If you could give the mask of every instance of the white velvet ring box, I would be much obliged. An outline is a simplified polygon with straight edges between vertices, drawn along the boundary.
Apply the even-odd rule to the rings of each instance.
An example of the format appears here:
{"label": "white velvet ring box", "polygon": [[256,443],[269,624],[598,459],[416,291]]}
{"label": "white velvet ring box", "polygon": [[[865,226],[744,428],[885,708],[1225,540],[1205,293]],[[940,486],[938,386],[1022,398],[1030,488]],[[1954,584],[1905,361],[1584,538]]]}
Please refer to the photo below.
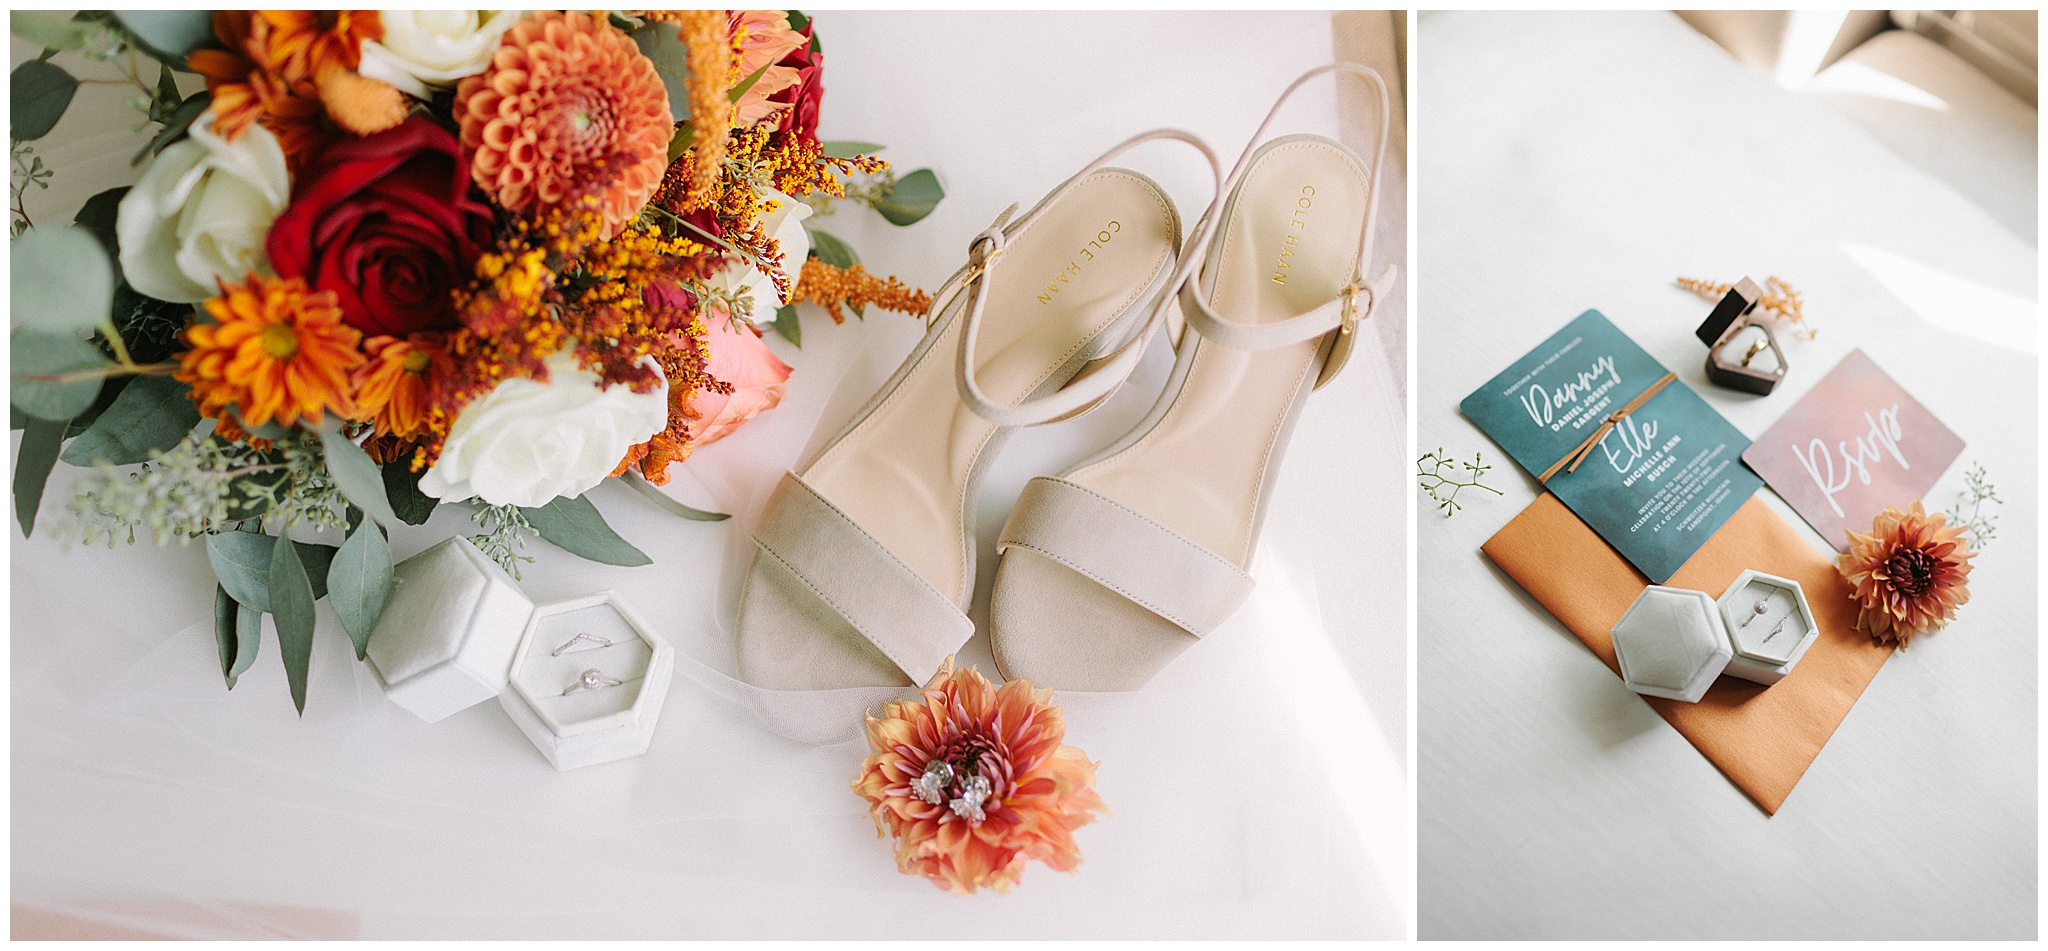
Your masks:
{"label": "white velvet ring box", "polygon": [[1745,570],[1717,601],[1718,612],[1726,628],[1733,655],[1726,669],[1726,674],[1766,685],[1775,684],[1787,676],[1817,637],[1817,626],[1798,582],[1752,570]]}
{"label": "white velvet ring box", "polygon": [[612,591],[537,607],[526,625],[510,665],[509,687],[498,696],[503,709],[559,771],[641,755],[648,750],[673,675],[674,649]]}
{"label": "white velvet ring box", "polygon": [[1714,600],[1702,591],[1654,585],[1647,587],[1613,628],[1611,634],[1625,684],[1639,694],[1696,703],[1730,662],[1733,652],[1723,620]]}
{"label": "white velvet ring box", "polygon": [[393,588],[366,650],[367,661],[391,700],[427,722],[435,722],[500,693],[506,686],[508,664],[535,606],[506,572],[476,549],[467,539],[457,535],[429,548],[395,566]]}

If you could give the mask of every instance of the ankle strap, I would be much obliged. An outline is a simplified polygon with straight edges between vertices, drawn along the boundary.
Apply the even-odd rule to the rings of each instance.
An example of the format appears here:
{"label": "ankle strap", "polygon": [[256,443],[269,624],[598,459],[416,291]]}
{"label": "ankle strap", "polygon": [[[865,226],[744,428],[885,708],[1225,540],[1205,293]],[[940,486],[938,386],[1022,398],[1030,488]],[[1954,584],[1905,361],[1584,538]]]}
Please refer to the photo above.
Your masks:
{"label": "ankle strap", "polygon": [[[1379,127],[1368,175],[1366,212],[1353,276],[1330,302],[1297,317],[1271,324],[1246,324],[1228,320],[1214,312],[1197,276],[1181,287],[1179,298],[1187,325],[1205,338],[1232,349],[1263,350],[1297,344],[1337,330],[1337,338],[1315,384],[1319,389],[1340,371],[1354,346],[1356,325],[1369,316],[1388,291],[1396,271],[1390,264],[1369,282],[1365,277],[1373,247],[1372,224],[1377,205],[1380,175],[1391,122],[1386,84],[1375,70],[1352,63],[1336,63],[1310,70],[1298,78],[1281,95],[1255,133],[1205,216],[1205,234],[1214,235],[1230,197],[1236,194],[1280,109],[1307,82],[1326,73],[1346,73],[1368,83],[1378,98]],[[1190,256],[1207,259],[1206,245]]]}
{"label": "ankle strap", "polygon": [[[1047,395],[1008,407],[991,402],[982,391],[975,376],[978,335],[985,307],[987,276],[997,267],[1010,239],[1021,233],[1082,180],[1119,155],[1143,143],[1156,140],[1174,140],[1193,146],[1209,164],[1218,195],[1222,193],[1220,162],[1203,140],[1183,130],[1161,129],[1134,136],[1106,152],[1050,192],[1020,218],[1009,220],[1017,208],[1014,204],[969,243],[968,263],[938,290],[929,313],[938,315],[954,296],[965,293],[968,297],[956,368],[961,398],[978,416],[1002,426],[1026,426],[1054,422],[1082,414],[1107,398],[1130,374],[1142,356],[1146,344],[1175,300],[1172,290],[1188,282],[1198,262],[1199,254],[1184,254],[1144,320],[1112,350],[1088,362],[1067,384]],[[1198,234],[1189,247],[1205,246],[1213,225],[1204,225]]]}

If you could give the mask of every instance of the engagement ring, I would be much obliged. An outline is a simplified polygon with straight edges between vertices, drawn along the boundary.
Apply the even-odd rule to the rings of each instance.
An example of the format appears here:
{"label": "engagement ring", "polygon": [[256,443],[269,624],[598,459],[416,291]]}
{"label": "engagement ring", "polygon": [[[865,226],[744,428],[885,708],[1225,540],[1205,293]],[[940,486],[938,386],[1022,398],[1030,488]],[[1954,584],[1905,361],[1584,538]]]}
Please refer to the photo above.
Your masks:
{"label": "engagement ring", "polygon": [[579,678],[565,689],[562,695],[566,696],[581,690],[593,690],[620,685],[623,681],[609,677],[596,668],[591,668],[583,671]]}

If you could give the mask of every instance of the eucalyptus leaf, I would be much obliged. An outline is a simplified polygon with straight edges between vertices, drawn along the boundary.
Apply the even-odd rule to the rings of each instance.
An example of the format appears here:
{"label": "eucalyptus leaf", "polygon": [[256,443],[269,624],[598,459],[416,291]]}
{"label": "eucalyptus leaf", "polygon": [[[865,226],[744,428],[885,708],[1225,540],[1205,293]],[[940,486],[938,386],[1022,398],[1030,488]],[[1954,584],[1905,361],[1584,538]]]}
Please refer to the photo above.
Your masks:
{"label": "eucalyptus leaf", "polygon": [[14,469],[13,492],[17,519],[26,538],[31,535],[47,480],[57,458],[66,425],[64,421],[31,418],[24,428]]}
{"label": "eucalyptus leaf", "polygon": [[630,567],[651,564],[651,559],[614,532],[594,505],[584,495],[574,498],[558,497],[541,508],[521,508],[530,525],[546,540],[567,551],[598,563]]}
{"label": "eucalyptus leaf", "polygon": [[149,52],[167,65],[182,69],[191,52],[216,44],[210,10],[114,10],[115,20],[125,29]]}
{"label": "eucalyptus leaf", "polygon": [[388,527],[398,524],[398,519],[387,499],[382,476],[376,464],[365,451],[351,441],[337,428],[323,431],[321,437],[328,472],[343,496],[379,524]]}
{"label": "eucalyptus leaf", "polygon": [[10,334],[10,395],[12,404],[33,416],[49,420],[69,420],[92,405],[102,386],[102,376],[96,375],[111,363],[92,345],[72,335],[46,333],[18,327]]}
{"label": "eucalyptus leaf", "polygon": [[418,487],[424,472],[411,472],[408,460],[402,458],[381,466],[381,473],[388,501],[399,520],[411,525],[425,524],[439,504],[439,500],[424,494]]}
{"label": "eucalyptus leaf", "polygon": [[921,220],[932,212],[944,197],[945,193],[934,172],[929,169],[918,169],[896,180],[893,187],[873,201],[873,206],[885,219],[898,226],[906,226]]}
{"label": "eucalyptus leaf", "polygon": [[187,395],[190,386],[165,376],[134,377],[92,425],[64,451],[63,460],[74,465],[126,465],[148,461],[152,451],[173,449],[202,419]]}
{"label": "eucalyptus leaf", "polygon": [[630,470],[621,477],[629,487],[671,513],[688,520],[708,522],[722,521],[730,518],[727,514],[704,511],[681,503],[668,496],[636,472]]}
{"label": "eucalyptus leaf", "polygon": [[305,566],[300,562],[296,545],[275,545],[267,577],[271,608],[280,644],[280,650],[295,707],[302,715],[305,705],[305,689],[315,622],[314,596]]}
{"label": "eucalyptus leaf", "polygon": [[131,165],[139,165],[146,159],[159,153],[186,133],[191,125],[207,110],[211,103],[211,93],[202,91],[183,101],[165,122],[164,128],[131,159]]}
{"label": "eucalyptus leaf", "polygon": [[236,620],[240,605],[227,593],[225,588],[217,584],[214,609],[217,646],[224,678],[228,680],[230,690],[233,684],[231,673],[237,653]]}
{"label": "eucalyptus leaf", "polygon": [[[263,613],[272,613],[268,570],[274,555],[276,537],[258,532],[222,532],[207,536],[208,556],[219,582],[237,602]],[[328,594],[328,573],[338,549],[334,546],[294,541],[298,560],[311,583],[314,601]]]}
{"label": "eucalyptus leaf", "polygon": [[835,158],[849,158],[865,155],[872,155],[883,150],[885,146],[881,144],[857,141],[845,140],[841,141],[826,141],[821,143],[824,156]]}
{"label": "eucalyptus leaf", "polygon": [[235,686],[240,676],[253,666],[259,652],[262,628],[261,621],[263,614],[245,605],[237,604],[235,627],[237,648],[232,668],[228,670],[227,681],[230,690]]}
{"label": "eucalyptus leaf", "polygon": [[382,532],[374,525],[363,525],[354,529],[339,549],[327,573],[329,596],[345,630],[353,642],[358,660],[364,659],[369,638],[385,606],[393,581],[393,564],[388,544]]}
{"label": "eucalyptus leaf", "polygon": [[58,50],[69,50],[82,47],[96,29],[94,24],[70,19],[51,13],[14,10],[10,16],[10,26],[12,34],[45,49]]}
{"label": "eucalyptus leaf", "polygon": [[120,202],[130,190],[130,186],[121,186],[103,191],[86,200],[74,219],[75,226],[88,232],[98,239],[109,259],[118,260],[118,244],[117,221]]}
{"label": "eucalyptus leaf", "polygon": [[772,326],[776,331],[793,345],[801,348],[802,342],[801,323],[794,304],[786,304],[778,308],[776,319]]}
{"label": "eucalyptus leaf", "polygon": [[27,425],[27,421],[31,418],[17,407],[10,405],[10,430],[21,430]]}
{"label": "eucalyptus leaf", "polygon": [[61,67],[43,60],[32,60],[21,64],[12,71],[10,85],[11,101],[10,134],[16,141],[33,141],[49,133],[64,115],[79,86],[79,82]]}
{"label": "eucalyptus leaf", "polygon": [[808,229],[812,242],[812,253],[826,264],[842,269],[849,268],[859,263],[859,256],[848,244],[827,232],[815,229]]}
{"label": "eucalyptus leaf", "polygon": [[63,333],[97,327],[109,320],[117,275],[113,263],[98,238],[89,229],[73,226],[33,228],[13,240],[10,250],[10,299],[12,318],[16,325],[49,333]]}
{"label": "eucalyptus leaf", "polygon": [[678,28],[674,23],[650,23],[630,34],[641,53],[651,61],[667,92],[672,118],[678,123],[691,119],[687,84],[689,76],[687,45],[680,38]]}

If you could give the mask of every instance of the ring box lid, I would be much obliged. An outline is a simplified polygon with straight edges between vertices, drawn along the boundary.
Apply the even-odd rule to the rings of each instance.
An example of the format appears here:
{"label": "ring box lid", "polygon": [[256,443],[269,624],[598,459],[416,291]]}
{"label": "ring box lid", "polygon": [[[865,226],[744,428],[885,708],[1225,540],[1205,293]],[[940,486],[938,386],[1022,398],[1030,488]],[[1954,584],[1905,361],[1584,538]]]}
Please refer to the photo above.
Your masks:
{"label": "ring box lid", "polygon": [[[1718,611],[1729,633],[1731,646],[1737,655],[1775,665],[1789,664],[1799,658],[1818,630],[1801,588],[1796,581],[1752,570],[1744,571],[1717,601]],[[1759,615],[1753,609],[1760,599],[1767,609]],[[1773,634],[1781,620],[1787,629]]]}
{"label": "ring box lid", "polygon": [[1688,589],[1653,585],[1646,588],[1612,629],[1612,638],[1624,680],[1635,692],[1695,703],[1715,678],[1722,674],[1733,654],[1724,624],[1713,599],[1705,593]]}
{"label": "ring box lid", "polygon": [[467,539],[456,535],[405,560],[395,568],[391,596],[366,649],[366,656],[387,685],[396,686],[450,662],[486,683],[502,683],[511,658],[512,642],[498,633],[523,622],[535,607],[503,569],[476,549]]}
{"label": "ring box lid", "polygon": [[[673,666],[673,648],[615,593],[610,589],[594,595],[536,606],[525,626],[510,664],[510,688],[555,736],[564,738],[637,726],[657,713],[666,688],[665,672]],[[582,671],[592,668],[625,682],[615,687],[562,693]],[[551,652],[580,633],[587,633],[612,640],[610,647],[573,647],[558,656]]]}

